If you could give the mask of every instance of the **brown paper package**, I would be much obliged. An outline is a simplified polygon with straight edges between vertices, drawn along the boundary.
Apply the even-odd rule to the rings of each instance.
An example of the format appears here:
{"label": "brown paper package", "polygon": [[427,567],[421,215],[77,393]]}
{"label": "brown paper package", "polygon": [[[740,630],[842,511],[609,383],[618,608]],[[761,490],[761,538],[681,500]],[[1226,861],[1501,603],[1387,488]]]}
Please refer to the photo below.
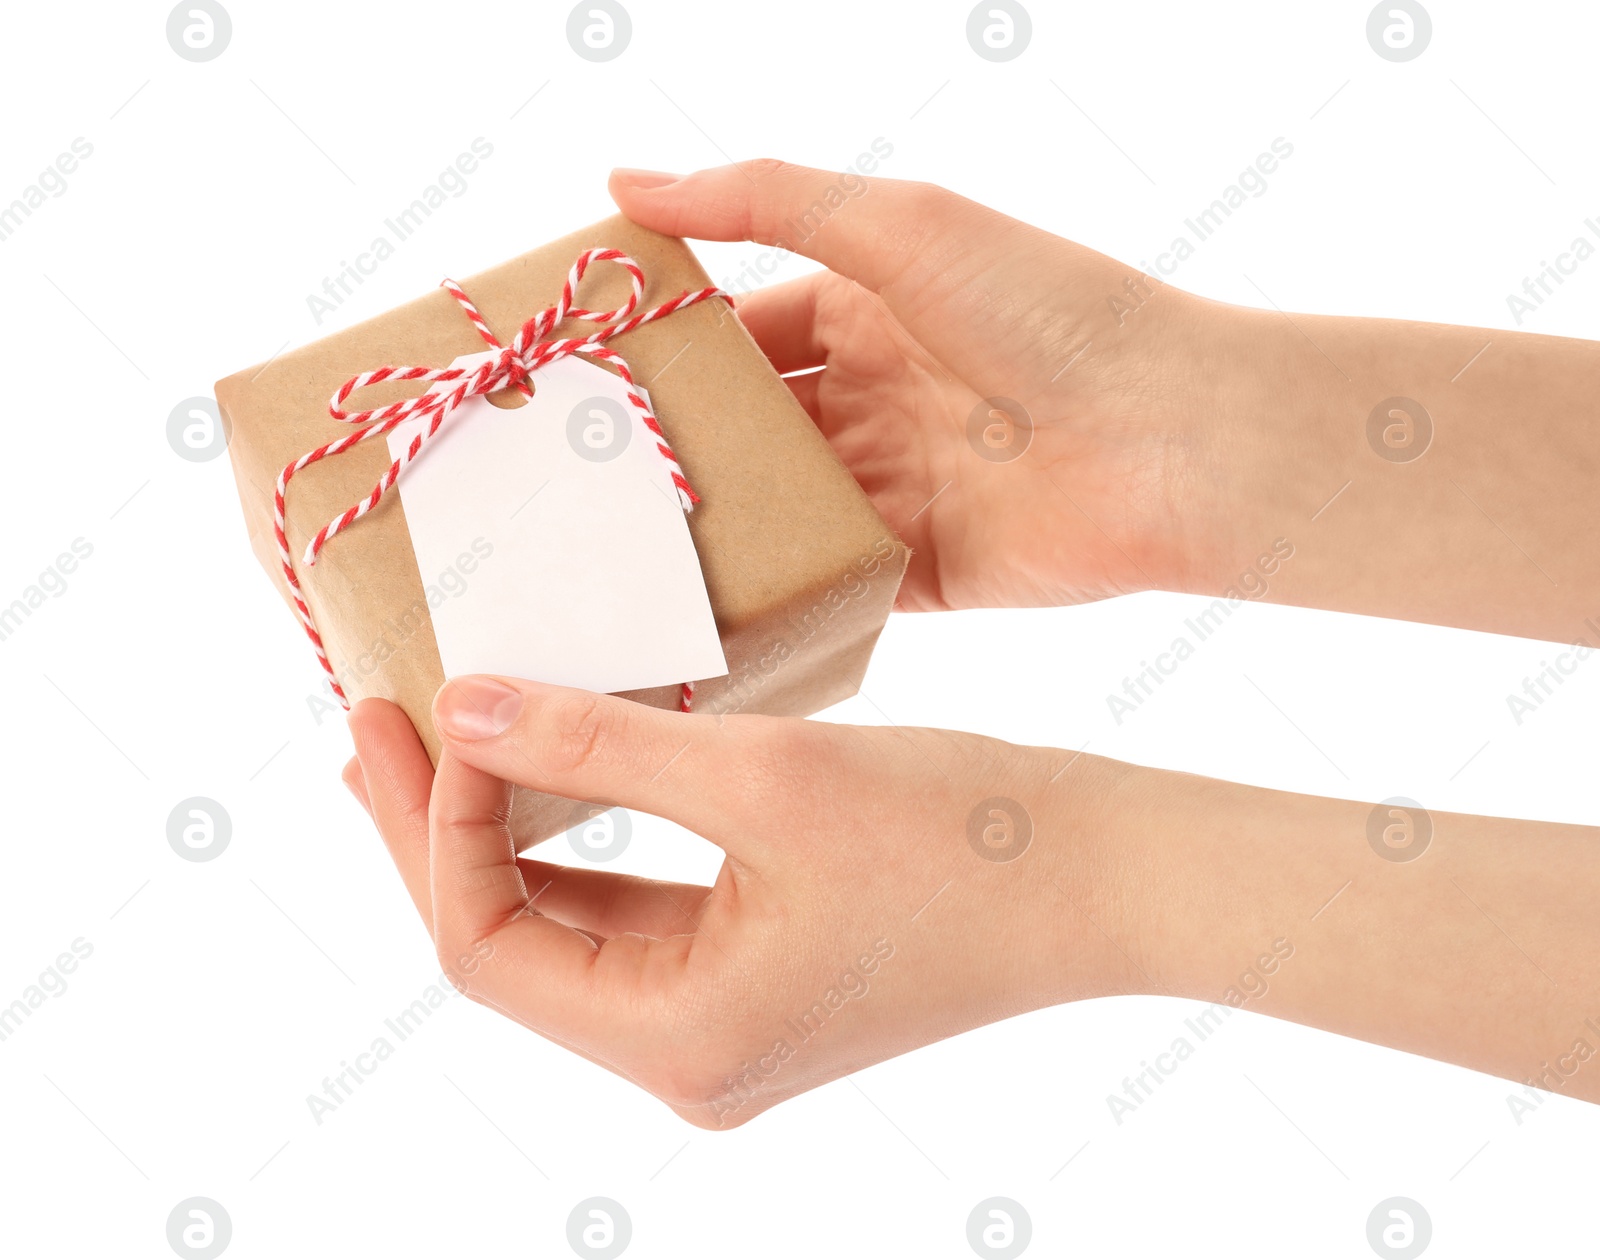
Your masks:
{"label": "brown paper package", "polygon": [[[725,302],[713,298],[612,340],[647,390],[675,452],[702,502],[688,518],[730,671],[724,679],[696,680],[695,710],[806,715],[855,694],[903,574],[908,555]],[[252,549],[287,602],[274,535],[274,485],[285,464],[351,430],[328,415],[328,398],[348,377],[387,364],[444,365],[484,345],[453,299],[439,288],[404,306],[217,382],[216,390]],[[399,495],[390,493],[380,507],[330,542],[313,568],[298,562],[296,572],[349,700],[381,696],[406,711],[435,762],[441,746],[431,720],[431,699],[445,679],[427,609],[441,594],[419,572]],[[646,274],[644,309],[711,282],[685,244],[614,217],[461,282],[500,340],[508,342],[525,319],[554,303],[569,267],[585,247],[615,247],[634,257]],[[380,440],[364,443],[297,473],[285,501],[290,550],[298,559],[313,532],[366,495],[388,464],[387,446]],[[583,815],[577,803],[519,788],[512,819],[519,850],[563,830]],[[612,310],[628,295],[627,275],[615,264],[592,264],[576,296],[579,307]],[[417,386],[383,385],[363,392],[351,405],[371,408],[420,391]],[[629,699],[675,709],[680,691],[667,687],[629,694]],[[296,631],[296,646],[314,664],[311,645]],[[557,335],[595,327],[571,320]]]}

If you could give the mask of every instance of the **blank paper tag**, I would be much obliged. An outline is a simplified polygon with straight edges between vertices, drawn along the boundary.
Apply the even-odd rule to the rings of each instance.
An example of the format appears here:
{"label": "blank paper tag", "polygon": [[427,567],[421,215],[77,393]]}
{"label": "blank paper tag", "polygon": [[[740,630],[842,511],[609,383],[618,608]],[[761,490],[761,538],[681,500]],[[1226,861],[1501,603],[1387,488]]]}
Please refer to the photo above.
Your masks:
{"label": "blank paper tag", "polygon": [[[445,674],[494,673],[610,693],[723,676],[727,669],[697,556],[669,474],[651,434],[629,404],[620,378],[586,361],[568,356],[531,375],[535,396],[518,408],[498,409],[482,396],[470,397],[453,413],[397,483],[424,587],[433,587],[449,572],[458,594],[441,596],[431,613]],[[398,458],[426,422],[416,418],[386,435],[391,457]],[[491,353],[460,357],[451,366],[473,369]]]}

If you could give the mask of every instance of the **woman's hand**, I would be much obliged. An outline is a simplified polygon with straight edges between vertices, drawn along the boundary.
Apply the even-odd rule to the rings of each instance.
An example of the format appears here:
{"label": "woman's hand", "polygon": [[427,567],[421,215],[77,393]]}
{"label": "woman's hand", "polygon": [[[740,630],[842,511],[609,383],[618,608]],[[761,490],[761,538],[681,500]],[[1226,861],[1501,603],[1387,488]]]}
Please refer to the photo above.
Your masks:
{"label": "woman's hand", "polygon": [[[523,682],[471,677],[445,684],[434,704],[444,748],[436,775],[405,714],[385,701],[363,700],[350,718],[358,754],[345,779],[371,812],[453,980],[474,998],[640,1084],[698,1126],[732,1127],[787,1097],[896,1054],[1006,1016],[1081,997],[1137,992],[1197,998],[1219,1008],[1196,1018],[1214,1025],[1240,1006],[1600,1101],[1600,1072],[1590,1065],[1600,989],[1600,877],[1594,828],[1463,816],[1288,794],[938,730],[848,727],[791,719],[681,715],[610,697]],[[683,886],[516,857],[508,825],[511,782],[580,799],[617,803],[679,821],[721,846],[727,858],[713,887]],[[1114,1083],[1112,1112],[1141,1103],[1138,1084]]]}
{"label": "woman's hand", "polygon": [[[640,1084],[697,1126],[737,1125],[784,1098],[896,1054],[989,1021],[1072,998],[1120,991],[1142,979],[1121,950],[1135,948],[1125,911],[1141,881],[1121,866],[1130,849],[1106,833],[1097,812],[1121,766],[939,730],[846,727],[779,718],[683,716],[608,697],[530,683],[470,677],[444,686],[434,713],[446,746],[436,774],[403,712],[384,701],[364,700],[350,718],[359,758],[345,776],[376,820],[448,973],[471,997]],[[714,887],[677,885],[517,857],[507,825],[511,781],[581,799],[615,802],[677,820],[720,845],[728,855]]]}
{"label": "woman's hand", "polygon": [[[1067,604],[1150,588],[1305,605],[1592,645],[1600,631],[1600,539],[1591,508],[1600,441],[1592,406],[1600,349],[1594,342],[1396,320],[1302,315],[1230,306],[1189,295],[1129,266],[933,186],[829,173],[764,160],[679,177],[616,171],[610,191],[629,218],[665,233],[789,248],[831,269],[751,294],[738,305],[743,320],[781,373],[822,370],[790,379],[796,395],[914,555],[899,601],[907,609]],[[1034,429],[1009,428],[1002,398],[1022,405]]]}
{"label": "woman's hand", "polygon": [[1198,425],[1185,399],[1200,376],[1191,354],[1200,302],[1146,280],[1133,268],[931,185],[840,175],[773,162],[754,162],[683,176],[615,171],[610,188],[619,207],[634,221],[668,234],[715,240],[748,240],[804,254],[832,269],[756,292],[738,302],[739,315],[780,373],[822,370],[789,379],[795,394],[913,555],[899,601],[903,610],[1060,605],[1153,588],[1186,589],[1190,548],[1206,523],[1189,488],[1204,479],[1224,433]]}

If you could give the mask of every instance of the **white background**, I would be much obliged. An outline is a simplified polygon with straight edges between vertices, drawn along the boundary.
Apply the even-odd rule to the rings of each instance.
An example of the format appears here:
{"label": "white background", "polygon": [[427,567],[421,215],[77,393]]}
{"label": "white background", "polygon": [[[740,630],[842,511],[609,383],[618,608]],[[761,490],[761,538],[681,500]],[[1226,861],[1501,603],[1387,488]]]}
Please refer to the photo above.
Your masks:
{"label": "white background", "polygon": [[[94,547],[67,587],[0,645],[8,727],[0,1002],[9,1002],[79,936],[94,954],[0,1049],[0,1251],[17,1255],[167,1256],[166,1214],[191,1194],[219,1200],[233,1219],[231,1255],[564,1255],[567,1212],[594,1193],[623,1202],[635,1223],[630,1255],[967,1256],[966,1214],[991,1194],[1026,1206],[1038,1255],[1366,1256],[1366,1215],[1391,1194],[1426,1205],[1438,1257],[1590,1252],[1600,1109],[1554,1097],[1517,1125],[1504,1081],[1263,1018],[1237,1015],[1120,1127],[1105,1099],[1179,1033],[1189,1005],[1159,998],[1098,1001],[1019,1018],[859,1073],[722,1136],[692,1130],[647,1096],[483,1009],[455,999],[319,1127],[304,1101],[437,974],[432,951],[370,825],[336,779],[350,746],[342,720],[312,713],[320,681],[305,643],[248,552],[227,461],[185,463],[167,446],[167,413],[220,376],[611,213],[603,177],[617,163],[680,170],[766,154],[838,169],[880,136],[894,145],[883,174],[936,181],[1134,263],[1148,259],[1279,135],[1295,154],[1173,280],[1209,296],[1286,308],[1512,326],[1504,297],[1600,212],[1592,86],[1600,13],[1589,4],[1433,3],[1433,45],[1408,65],[1381,60],[1366,43],[1367,3],[1035,4],[1032,46],[1007,65],[973,55],[963,4],[633,4],[633,45],[608,65],[581,61],[565,42],[566,5],[231,3],[232,44],[206,65],[173,54],[159,3],[9,7],[0,204],[18,194],[79,135],[94,154],[0,249],[7,387],[0,603],[9,603],[76,537]],[[1368,800],[1403,794],[1438,809],[1593,822],[1600,666],[1589,666],[1519,727],[1504,701],[1552,652],[1539,642],[1248,605],[1120,728],[1104,698],[1177,634],[1194,601],[1154,594],[1079,609],[894,620],[859,697],[828,719],[952,726],[1285,788]],[[305,299],[479,135],[495,155],[319,330]],[[642,819],[621,869],[709,878],[717,853],[677,829]],[[218,860],[189,864],[167,847],[168,811],[194,794],[226,806],[234,838]],[[1527,322],[1533,331],[1600,337],[1600,261],[1591,262]],[[715,245],[701,255],[719,280],[755,251]]]}

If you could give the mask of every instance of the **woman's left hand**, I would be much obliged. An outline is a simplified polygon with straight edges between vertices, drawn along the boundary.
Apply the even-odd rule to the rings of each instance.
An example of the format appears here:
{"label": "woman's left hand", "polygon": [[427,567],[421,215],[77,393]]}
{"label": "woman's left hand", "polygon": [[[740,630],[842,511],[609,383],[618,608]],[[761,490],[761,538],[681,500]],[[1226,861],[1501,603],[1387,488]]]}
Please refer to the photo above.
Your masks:
{"label": "woman's left hand", "polygon": [[[770,717],[681,715],[595,694],[512,680],[469,677],[446,684],[435,700],[435,721],[446,743],[436,773],[404,713],[385,701],[363,700],[350,717],[358,755],[345,778],[376,821],[449,975],[471,997],[638,1083],[697,1126],[738,1125],[778,1101],[881,1060],[992,1020],[1077,997],[1125,991],[1141,982],[1131,922],[1127,847],[1109,843],[1099,810],[1124,768],[1101,760],[941,730],[852,727]],[[678,821],[721,846],[727,856],[713,887],[682,885],[517,857],[507,821],[513,783],[582,800],[621,804]]]}

